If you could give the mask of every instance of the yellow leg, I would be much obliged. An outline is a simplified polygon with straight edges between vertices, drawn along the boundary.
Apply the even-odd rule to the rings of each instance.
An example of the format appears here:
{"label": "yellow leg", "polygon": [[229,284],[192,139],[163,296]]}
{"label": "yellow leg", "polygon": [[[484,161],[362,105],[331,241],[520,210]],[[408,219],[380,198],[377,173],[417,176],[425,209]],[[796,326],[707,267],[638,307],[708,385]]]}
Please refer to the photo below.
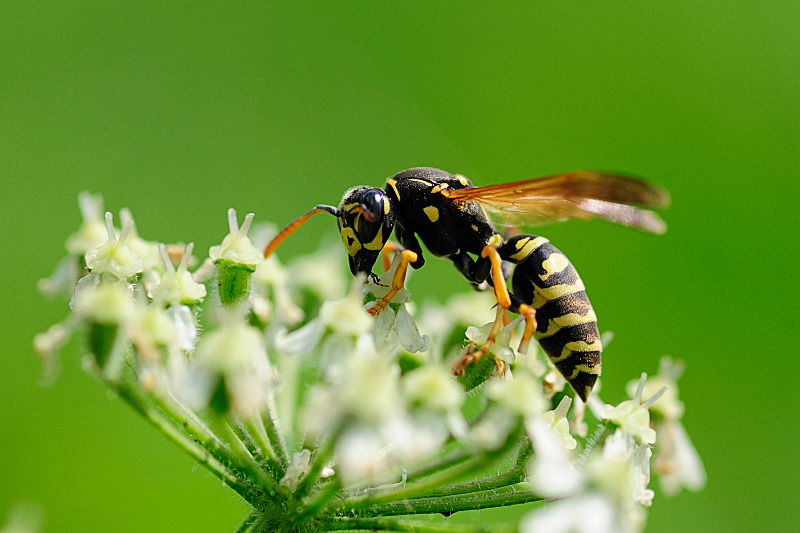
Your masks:
{"label": "yellow leg", "polygon": [[393,277],[391,287],[389,291],[382,299],[377,301],[375,306],[371,307],[367,312],[372,316],[376,316],[384,309],[397,293],[404,285],[408,264],[417,261],[417,254],[409,250],[403,250],[401,253],[401,260]]}
{"label": "yellow leg", "polygon": [[527,353],[530,340],[536,328],[535,309],[526,304],[521,304],[519,307],[519,314],[524,317],[526,325],[523,334],[518,350],[521,353]]}
{"label": "yellow leg", "polygon": [[[498,304],[498,311],[496,319],[486,341],[478,350],[459,359],[453,366],[453,372],[462,376],[467,365],[477,361],[484,355],[488,353],[495,341],[498,333],[504,324],[505,310],[511,307],[511,299],[502,270],[502,260],[495,245],[489,244],[482,249],[481,257],[489,259],[491,263],[492,279]],[[536,328],[535,309],[526,304],[520,304],[519,309],[519,314],[524,317],[526,325],[519,347],[519,353],[526,353],[531,338]],[[498,374],[502,375],[504,363],[495,357],[495,363]]]}
{"label": "yellow leg", "polygon": [[[498,306],[497,311],[496,318],[484,344],[478,350],[464,356],[455,361],[452,368],[454,374],[459,375],[464,375],[465,370],[468,365],[478,361],[487,354],[494,343],[500,330],[503,326],[505,311],[504,307]],[[498,375],[502,375],[504,363],[502,360],[495,358],[495,364]]]}

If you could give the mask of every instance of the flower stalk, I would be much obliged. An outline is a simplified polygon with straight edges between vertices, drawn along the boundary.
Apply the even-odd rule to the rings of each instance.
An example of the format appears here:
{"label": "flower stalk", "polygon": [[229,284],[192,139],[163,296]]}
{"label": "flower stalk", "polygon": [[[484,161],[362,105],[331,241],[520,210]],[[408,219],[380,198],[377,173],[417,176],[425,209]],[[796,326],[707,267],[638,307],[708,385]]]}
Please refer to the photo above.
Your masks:
{"label": "flower stalk", "polygon": [[[49,365],[71,334],[82,334],[91,372],[153,427],[226,484],[250,506],[236,532],[411,531],[419,533],[548,532],[547,522],[563,511],[563,520],[580,530],[586,508],[605,517],[596,531],[641,532],[652,499],[650,459],[666,492],[700,489],[706,482],[702,464],[679,420],[685,409],[678,399],[676,382],[684,367],[667,360],[654,377],[643,376],[630,390],[631,399],[614,406],[592,397],[588,409],[553,374],[547,358],[533,350],[520,355],[510,346],[523,326],[518,319],[503,327],[494,344],[459,380],[446,369],[463,354],[480,348],[492,324],[470,323],[473,317],[491,315],[492,301],[458,295],[446,306],[428,305],[417,314],[409,290],[401,290],[376,318],[364,311],[384,294],[398,264],[375,280],[354,279],[348,292],[327,251],[300,260],[297,268],[285,267],[274,257],[262,264],[262,252],[248,237],[255,215],[247,214],[240,227],[235,210],[228,210],[228,233],[194,272],[194,245],[164,245],[140,238],[129,210],[122,210],[122,230],[115,229],[111,213],[102,214],[102,199],[83,193],[80,200],[84,223],[67,241],[68,254],[54,275],[39,284],[48,294],[70,293],[73,316],[37,337],[34,345]],[[455,524],[434,519],[458,512],[524,504],[524,519],[500,524],[477,523]],[[464,307],[466,301],[475,302],[476,313]],[[546,508],[537,503],[546,499],[556,501]]]}

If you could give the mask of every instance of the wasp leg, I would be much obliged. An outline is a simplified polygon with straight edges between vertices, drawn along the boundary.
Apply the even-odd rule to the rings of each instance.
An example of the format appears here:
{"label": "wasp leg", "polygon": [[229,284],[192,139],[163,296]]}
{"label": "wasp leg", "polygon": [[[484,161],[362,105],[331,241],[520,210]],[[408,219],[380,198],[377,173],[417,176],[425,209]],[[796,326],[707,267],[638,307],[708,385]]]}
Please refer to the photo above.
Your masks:
{"label": "wasp leg", "polygon": [[450,257],[458,271],[472,284],[478,285],[487,280],[491,269],[491,263],[489,259],[485,257],[480,257],[475,261],[465,252],[461,252]]}
{"label": "wasp leg", "polygon": [[[519,348],[520,353],[527,352],[530,340],[536,328],[535,309],[511,294],[508,290],[504,275],[501,257],[495,244],[486,244],[481,253],[481,258],[488,258],[491,264],[492,280],[499,309],[496,320],[485,343],[478,351],[459,360],[454,369],[460,369],[462,373],[466,365],[477,360],[490,350],[502,325],[505,310],[509,309],[519,314],[525,319],[526,325]],[[499,373],[503,368],[503,362],[495,358],[495,363]]]}
{"label": "wasp leg", "polygon": [[[505,308],[498,306],[496,318],[484,344],[478,350],[463,356],[456,360],[452,366],[453,373],[457,375],[464,375],[467,366],[480,360],[484,355],[488,354],[496,339],[497,335],[504,324]],[[494,361],[498,375],[502,376],[504,369],[504,362],[495,356]]]}
{"label": "wasp leg", "polygon": [[390,269],[392,260],[391,255],[392,252],[401,252],[405,249],[401,245],[392,241],[387,241],[383,248],[381,252],[382,260],[383,271],[385,272]]}
{"label": "wasp leg", "polygon": [[410,250],[403,250],[401,253],[401,260],[394,274],[391,287],[388,293],[381,299],[376,302],[376,305],[367,310],[370,315],[377,316],[389,303],[392,300],[399,290],[403,288],[407,270],[409,263],[414,263],[417,259],[417,254]]}

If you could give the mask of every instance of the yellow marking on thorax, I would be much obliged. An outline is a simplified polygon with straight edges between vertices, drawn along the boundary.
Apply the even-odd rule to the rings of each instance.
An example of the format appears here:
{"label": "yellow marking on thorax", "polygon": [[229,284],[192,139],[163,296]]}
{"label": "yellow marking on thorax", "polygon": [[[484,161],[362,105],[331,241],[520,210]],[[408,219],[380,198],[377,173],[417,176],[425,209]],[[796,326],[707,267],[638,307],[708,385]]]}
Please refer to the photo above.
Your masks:
{"label": "yellow marking on thorax", "polygon": [[341,237],[349,255],[354,256],[361,248],[361,244],[352,228],[350,227],[345,227],[341,229]]}
{"label": "yellow marking on thorax", "polygon": [[433,182],[426,180],[418,178],[408,178],[408,181],[412,181],[421,183],[429,186],[433,186]]}
{"label": "yellow marking on thorax", "polygon": [[557,298],[585,290],[582,280],[580,278],[573,284],[561,284],[550,287],[542,288],[537,287],[535,291],[535,295],[533,303],[531,305],[537,309],[546,303]]}
{"label": "yellow marking on thorax", "polygon": [[563,254],[554,252],[541,264],[545,271],[545,274],[539,276],[542,281],[544,281],[552,275],[559,273],[569,266],[569,261]]}
{"label": "yellow marking on thorax", "polygon": [[474,224],[472,224],[471,227],[474,231],[478,232],[479,230],[478,226]]}
{"label": "yellow marking on thorax", "polygon": [[466,187],[469,186],[469,182],[467,178],[465,176],[461,175],[455,175],[454,177],[458,180],[460,184]]}
{"label": "yellow marking on thorax", "polygon": [[432,222],[436,222],[439,218],[439,209],[434,206],[428,206],[424,208],[423,207],[423,211],[428,218]]}
{"label": "yellow marking on thorax", "polygon": [[528,237],[518,240],[516,244],[518,251],[511,255],[510,258],[516,261],[520,262],[524,260],[538,248],[550,241],[546,238],[540,236],[532,239]]}
{"label": "yellow marking on thorax", "polygon": [[568,327],[588,323],[595,322],[597,319],[593,309],[589,309],[589,311],[584,315],[576,313],[570,313],[554,318],[549,321],[547,330],[543,332],[535,332],[534,337],[538,340],[543,338],[552,336],[564,327]]}
{"label": "yellow marking on thorax", "polygon": [[489,239],[487,244],[497,247],[498,247],[502,246],[503,242],[503,240],[499,233],[494,233]]}
{"label": "yellow marking on thorax", "polygon": [[434,194],[436,193],[440,193],[444,190],[449,188],[449,184],[445,183],[441,183],[436,185],[432,188],[430,192]]}
{"label": "yellow marking on thorax", "polygon": [[386,180],[387,185],[389,185],[393,190],[397,199],[400,200],[400,195],[396,185],[397,181],[394,179],[390,178]]}
{"label": "yellow marking on thorax", "polygon": [[382,224],[379,228],[377,233],[374,239],[369,243],[363,245],[365,249],[379,251],[383,248],[384,244],[383,234],[383,228]]}

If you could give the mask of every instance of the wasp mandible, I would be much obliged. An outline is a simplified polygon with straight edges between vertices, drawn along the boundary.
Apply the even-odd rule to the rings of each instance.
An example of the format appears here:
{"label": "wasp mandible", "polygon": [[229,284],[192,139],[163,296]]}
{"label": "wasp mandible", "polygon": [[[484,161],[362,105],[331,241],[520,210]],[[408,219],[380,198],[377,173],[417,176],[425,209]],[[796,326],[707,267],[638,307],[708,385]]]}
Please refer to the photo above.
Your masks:
{"label": "wasp mandible", "polygon": [[[385,189],[359,185],[346,191],[338,207],[319,205],[284,228],[267,246],[264,254],[267,258],[282,241],[315,214],[325,212],[337,217],[341,237],[347,251],[351,273],[372,275],[372,269],[393,231],[402,248],[400,263],[393,278],[391,290],[368,311],[374,315],[380,313],[403,286],[407,267],[421,268],[425,261],[419,239],[433,256],[448,258],[469,282],[476,285],[488,280],[493,286],[498,305],[497,317],[485,345],[460,360],[455,367],[457,372],[486,354],[503,324],[506,309],[519,314],[526,323],[519,350],[525,352],[531,337],[537,340],[551,361],[585,403],[600,373],[602,348],[595,315],[579,275],[568,259],[544,237],[521,234],[506,239],[493,226],[486,210],[506,218],[516,225],[534,223],[538,221],[596,217],[657,234],[663,233],[667,228],[658,215],[641,207],[664,208],[669,205],[669,194],[663,189],[631,176],[597,171],[583,170],[518,182],[476,187],[466,177],[434,168],[420,167],[403,171],[386,180]],[[513,292],[508,290],[503,269],[503,261],[516,265],[510,280]]]}

